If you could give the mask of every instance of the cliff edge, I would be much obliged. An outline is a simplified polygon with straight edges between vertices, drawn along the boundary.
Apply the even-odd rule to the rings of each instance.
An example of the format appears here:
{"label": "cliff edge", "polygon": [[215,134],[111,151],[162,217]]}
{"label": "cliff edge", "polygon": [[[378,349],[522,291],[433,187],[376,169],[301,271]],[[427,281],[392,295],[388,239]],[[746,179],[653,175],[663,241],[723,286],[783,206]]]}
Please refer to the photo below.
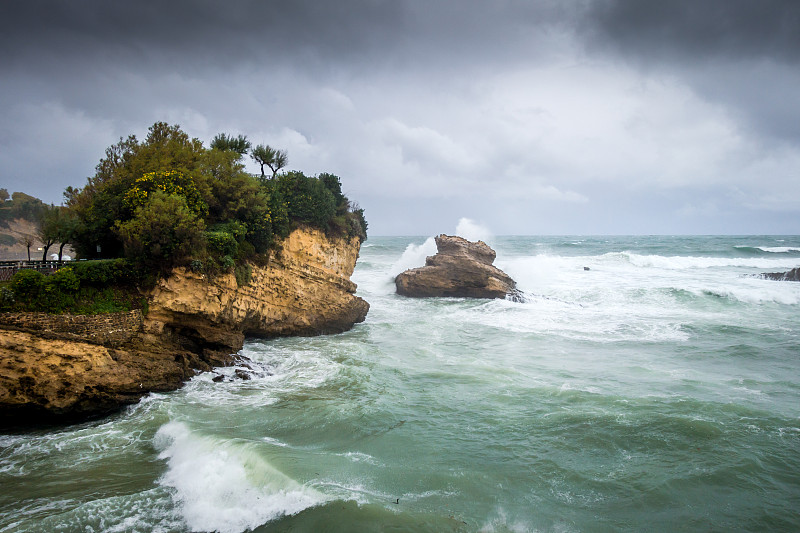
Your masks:
{"label": "cliff edge", "polygon": [[300,228],[291,233],[266,266],[251,265],[250,282],[240,287],[233,273],[218,275],[212,278],[179,267],[148,293],[148,312],[121,313],[89,317],[27,313],[0,313],[0,419],[5,423],[34,422],[100,414],[134,402],[147,393],[177,389],[198,370],[208,370],[213,366],[229,364],[247,336],[269,337],[343,332],[365,319],[370,304],[355,295],[356,286],[350,279],[360,250],[359,239],[328,238],[319,230]]}

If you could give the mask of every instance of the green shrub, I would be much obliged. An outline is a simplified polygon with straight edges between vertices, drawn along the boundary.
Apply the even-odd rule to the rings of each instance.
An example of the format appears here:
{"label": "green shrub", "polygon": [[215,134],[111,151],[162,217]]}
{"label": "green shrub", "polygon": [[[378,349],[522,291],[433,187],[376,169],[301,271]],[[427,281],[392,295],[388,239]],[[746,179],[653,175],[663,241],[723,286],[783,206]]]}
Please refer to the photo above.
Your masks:
{"label": "green shrub", "polygon": [[233,236],[237,243],[243,242],[247,234],[248,230],[247,226],[243,222],[236,220],[229,220],[225,222],[215,224],[208,230],[211,232],[222,232],[227,233]]}
{"label": "green shrub", "polygon": [[72,293],[77,292],[80,286],[80,280],[71,267],[64,267],[46,278],[46,284],[47,288],[54,292]]}
{"label": "green shrub", "polygon": [[330,222],[336,211],[336,207],[334,195],[323,182],[316,178],[307,177],[300,172],[288,172],[278,177],[278,186],[287,207],[289,217],[326,229],[328,228]]}
{"label": "green shrub", "polygon": [[234,267],[235,263],[234,259],[229,255],[225,255],[220,261],[220,266],[222,270],[227,272],[228,271],[232,268]]}
{"label": "green shrub", "polygon": [[247,263],[244,263],[236,266],[234,271],[236,280],[239,287],[245,286],[249,284],[251,280],[252,274],[252,269],[251,265]]}
{"label": "green shrub", "polygon": [[364,215],[364,209],[354,206],[348,214],[349,227],[348,230],[348,235],[358,237],[363,243],[367,238],[367,232],[368,224]]}
{"label": "green shrub", "polygon": [[137,291],[133,288],[125,289],[118,287],[108,287],[102,288],[89,287],[81,289],[70,306],[62,309],[72,313],[93,315],[97,314],[129,311],[134,308],[141,308],[143,304],[142,298],[139,296]]}
{"label": "green shrub", "polygon": [[136,283],[141,280],[141,273],[134,264],[124,258],[117,259],[85,261],[79,261],[71,263],[70,267],[80,281],[81,285],[99,286],[116,285],[131,285]]}
{"label": "green shrub", "polygon": [[14,306],[16,300],[12,289],[6,286],[2,286],[4,287],[0,287],[0,310],[5,311],[11,310]]}
{"label": "green shrub", "polygon": [[154,191],[148,198],[144,205],[137,207],[133,218],[124,222],[117,221],[116,230],[123,240],[126,257],[150,270],[165,272],[184,261],[191,255],[205,248],[203,236],[204,222],[188,207],[184,198],[178,195],[169,195],[160,191]]}
{"label": "green shrub", "polygon": [[347,215],[341,214],[333,217],[330,222],[330,230],[336,234],[347,234],[349,226]]}
{"label": "green shrub", "polygon": [[338,210],[346,211],[347,207],[347,200],[341,189],[341,182],[339,177],[333,174],[327,173],[320,173],[318,178],[334,196],[335,205]]}
{"label": "green shrub", "polygon": [[10,282],[10,287],[14,294],[15,300],[20,303],[27,305],[37,302],[41,298],[45,283],[45,277],[42,273],[35,270],[24,269],[17,272],[12,278]]}
{"label": "green shrub", "polygon": [[207,231],[205,234],[207,244],[207,248],[209,253],[218,257],[229,256],[237,256],[239,244],[233,234],[223,231]]}
{"label": "green shrub", "polygon": [[239,245],[238,252],[236,259],[239,260],[247,259],[251,257],[256,254],[255,248],[252,244],[247,241],[244,241]]}

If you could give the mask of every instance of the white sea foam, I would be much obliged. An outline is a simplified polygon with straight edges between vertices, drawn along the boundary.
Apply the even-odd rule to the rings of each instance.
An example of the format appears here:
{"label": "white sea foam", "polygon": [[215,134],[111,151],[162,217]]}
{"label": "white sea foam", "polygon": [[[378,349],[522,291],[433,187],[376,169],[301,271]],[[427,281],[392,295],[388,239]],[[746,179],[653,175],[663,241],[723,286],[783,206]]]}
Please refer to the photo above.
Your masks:
{"label": "white sea foam", "polygon": [[795,267],[797,262],[797,258],[757,258],[753,257],[743,258],[721,257],[676,256],[642,255],[626,251],[621,253],[634,265],[640,267],[652,267],[673,270],[718,268],[723,267],[741,267],[765,269],[789,269]]}
{"label": "white sea foam", "polygon": [[[429,237],[421,244],[409,244],[401,256],[392,266],[389,271],[391,278],[395,277],[406,270],[424,266],[426,257],[437,254],[437,247],[435,241],[435,237]],[[492,233],[488,228],[468,218],[461,218],[458,222],[455,230],[455,234],[471,241],[476,241],[481,240],[488,243],[492,241]]]}
{"label": "white sea foam", "polygon": [[[754,248],[765,252],[772,253],[781,253],[800,252],[800,247],[789,247],[785,246],[775,247],[763,247],[759,246]],[[734,248],[750,248],[750,247],[742,245],[738,245]]]}
{"label": "white sea foam", "polygon": [[181,518],[172,507],[170,499],[163,488],[158,487],[146,491],[83,502],[58,500],[39,503],[34,507],[26,509],[23,514],[44,516],[44,520],[27,522],[26,517],[15,524],[13,529],[2,529],[2,531],[76,531],[114,533],[164,533],[182,529]]}
{"label": "white sea foam", "polygon": [[389,272],[392,278],[409,269],[424,266],[426,257],[436,254],[437,249],[434,237],[429,237],[424,243],[417,245],[412,243],[408,245],[401,256],[392,266]]}
{"label": "white sea foam", "polygon": [[491,231],[487,227],[476,222],[468,218],[461,218],[456,227],[455,234],[464,238],[470,241],[483,241],[487,243],[491,241],[493,236]]}
{"label": "white sea foam", "polygon": [[501,532],[518,533],[538,531],[537,529],[533,529],[530,525],[521,520],[511,520],[503,508],[497,508],[493,516],[478,530],[482,533],[496,533]]}
{"label": "white sea foam", "polygon": [[373,457],[373,456],[359,452],[347,452],[342,454],[336,454],[346,458],[356,463],[361,462],[376,466],[380,466],[383,464]]}
{"label": "white sea foam", "polygon": [[276,469],[250,445],[195,434],[182,422],[169,422],[160,428],[155,437],[155,447],[160,450],[159,458],[167,460],[168,468],[158,483],[174,490],[174,498],[188,527],[193,531],[218,531],[222,533],[242,532],[283,516],[290,515],[319,504],[327,500],[322,494],[291,479]]}

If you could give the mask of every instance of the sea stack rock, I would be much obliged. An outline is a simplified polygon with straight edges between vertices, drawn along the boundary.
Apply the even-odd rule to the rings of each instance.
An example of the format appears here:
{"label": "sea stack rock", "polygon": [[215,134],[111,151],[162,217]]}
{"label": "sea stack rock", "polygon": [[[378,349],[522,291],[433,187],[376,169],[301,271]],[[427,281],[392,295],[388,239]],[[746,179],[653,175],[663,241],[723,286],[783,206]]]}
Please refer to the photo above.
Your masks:
{"label": "sea stack rock", "polygon": [[495,251],[482,241],[472,242],[457,236],[449,236],[442,234],[435,238],[438,251],[436,255],[427,257],[425,266],[405,271],[395,278],[397,294],[413,297],[450,297],[491,298],[519,297],[514,280],[492,264],[496,256]]}

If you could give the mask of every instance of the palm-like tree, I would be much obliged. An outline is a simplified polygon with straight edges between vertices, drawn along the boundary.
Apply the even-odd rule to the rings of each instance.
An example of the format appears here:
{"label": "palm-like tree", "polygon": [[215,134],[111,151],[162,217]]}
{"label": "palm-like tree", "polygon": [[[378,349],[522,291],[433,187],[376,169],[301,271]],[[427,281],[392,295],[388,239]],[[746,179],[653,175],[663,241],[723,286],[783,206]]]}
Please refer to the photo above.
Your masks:
{"label": "palm-like tree", "polygon": [[261,177],[265,179],[264,165],[268,166],[273,171],[272,178],[274,178],[278,171],[283,168],[288,164],[288,156],[286,150],[278,150],[273,148],[268,145],[258,145],[252,149],[251,156],[261,166]]}
{"label": "palm-like tree", "polygon": [[251,144],[244,135],[238,135],[237,137],[227,135],[224,133],[220,133],[211,141],[211,148],[226,151],[232,151],[236,152],[240,155],[244,155],[251,149]]}

